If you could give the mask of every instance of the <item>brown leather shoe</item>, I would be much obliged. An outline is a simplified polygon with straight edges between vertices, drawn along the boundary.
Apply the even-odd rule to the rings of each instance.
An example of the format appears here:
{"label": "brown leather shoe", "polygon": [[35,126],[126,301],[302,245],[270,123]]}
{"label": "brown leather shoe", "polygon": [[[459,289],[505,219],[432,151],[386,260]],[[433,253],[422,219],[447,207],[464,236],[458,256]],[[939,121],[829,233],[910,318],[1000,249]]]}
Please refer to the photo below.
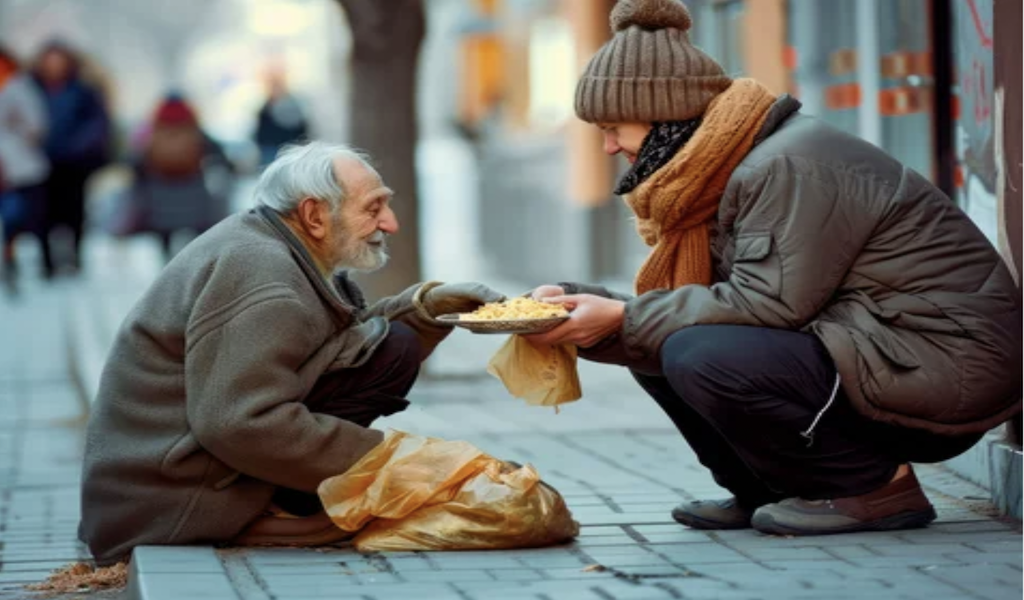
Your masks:
{"label": "brown leather shoe", "polygon": [[912,469],[907,474],[870,493],[852,497],[823,500],[807,500],[792,498],[760,507],[753,515],[751,522],[755,529],[764,533],[787,535],[816,535],[866,531],[896,530],[923,527],[936,518],[935,510],[924,494]]}
{"label": "brown leather shoe", "polygon": [[345,531],[339,528],[331,521],[326,512],[322,512],[306,517],[281,516],[272,514],[261,516],[248,525],[231,543],[235,545],[247,546],[262,545],[285,546],[319,546],[343,541],[353,537],[354,533]]}

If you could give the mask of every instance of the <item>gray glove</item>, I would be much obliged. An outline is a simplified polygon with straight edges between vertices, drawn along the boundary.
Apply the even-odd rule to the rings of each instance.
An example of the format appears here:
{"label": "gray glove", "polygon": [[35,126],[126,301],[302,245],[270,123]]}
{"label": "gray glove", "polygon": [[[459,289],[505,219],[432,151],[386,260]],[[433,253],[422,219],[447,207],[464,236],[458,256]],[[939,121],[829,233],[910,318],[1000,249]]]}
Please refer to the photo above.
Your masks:
{"label": "gray glove", "polygon": [[420,299],[421,306],[429,316],[434,317],[446,314],[471,312],[483,304],[491,302],[499,302],[505,300],[506,296],[482,284],[474,282],[440,284],[427,290]]}

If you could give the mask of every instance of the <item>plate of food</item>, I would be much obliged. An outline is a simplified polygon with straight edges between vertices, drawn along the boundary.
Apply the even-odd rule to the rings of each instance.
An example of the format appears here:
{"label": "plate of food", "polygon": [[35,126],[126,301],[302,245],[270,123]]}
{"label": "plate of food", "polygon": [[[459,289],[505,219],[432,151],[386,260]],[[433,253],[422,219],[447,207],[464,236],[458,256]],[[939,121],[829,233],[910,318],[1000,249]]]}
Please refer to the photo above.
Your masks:
{"label": "plate of food", "polygon": [[509,334],[542,333],[552,329],[569,318],[569,313],[563,305],[542,302],[525,297],[517,297],[502,302],[488,303],[470,313],[449,314],[437,316],[438,320],[466,329],[475,333],[496,334]]}

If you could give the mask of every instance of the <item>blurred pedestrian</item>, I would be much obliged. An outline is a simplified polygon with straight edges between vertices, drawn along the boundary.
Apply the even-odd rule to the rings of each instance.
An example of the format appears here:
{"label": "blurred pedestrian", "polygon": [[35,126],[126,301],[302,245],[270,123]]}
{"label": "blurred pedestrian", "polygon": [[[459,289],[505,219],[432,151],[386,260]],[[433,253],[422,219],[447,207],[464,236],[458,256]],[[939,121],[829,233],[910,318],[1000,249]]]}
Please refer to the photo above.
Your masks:
{"label": "blurred pedestrian", "polygon": [[159,236],[165,257],[168,261],[175,254],[174,237],[177,232],[202,233],[226,216],[228,209],[228,188],[211,186],[209,174],[212,169],[230,170],[230,165],[221,148],[203,129],[194,108],[180,94],[170,94],[159,103],[154,112],[140,147],[140,154],[133,159],[133,179],[130,185],[128,208],[133,214],[125,216],[131,221],[126,232],[153,232]]}
{"label": "blurred pedestrian", "polygon": [[368,307],[346,270],[373,271],[387,261],[386,237],[398,231],[390,190],[364,158],[347,147],[315,142],[283,151],[260,177],[255,193],[258,208],[229,217],[188,245],[166,266],[121,327],[106,362],[88,426],[83,473],[81,537],[101,566],[124,559],[136,545],[209,543],[319,545],[347,536],[326,517],[315,491],[322,480],[345,471],[383,440],[383,432],[369,427],[376,418],[403,410],[421,364],[452,329],[435,318],[439,314],[469,311],[504,296],[476,283],[420,283]]}
{"label": "blurred pedestrian", "polygon": [[970,219],[938,188],[873,145],[800,113],[800,103],[787,95],[777,96],[752,79],[730,79],[713,59],[689,43],[690,14],[678,0],[622,0],[611,12],[613,36],[592,58],[577,85],[576,115],[602,129],[606,153],[624,155],[632,165],[616,187],[636,216],[638,232],[653,250],[635,278],[636,296],[614,293],[600,286],[567,283],[539,287],[532,296],[574,306],[571,319],[551,332],[530,338],[536,344],[574,343],[584,358],[628,366],[642,387],[664,408],[704,464],[734,497],[723,501],[684,503],[672,512],[677,521],[699,529],[754,528],[766,533],[801,535],[922,527],[936,517],[908,462],[946,460],[968,449],[987,431],[1021,411],[1021,297],[1001,257]]}
{"label": "blurred pedestrian", "polygon": [[[44,230],[43,250],[47,276],[52,276],[60,261],[76,271],[82,267],[80,253],[85,215],[85,191],[88,178],[109,161],[112,151],[111,120],[102,97],[96,88],[84,80],[80,73],[81,61],[77,52],[62,42],[54,41],[45,45],[38,54],[33,69],[34,78],[44,96],[49,122],[49,127],[44,146],[51,165],[51,171],[46,183],[47,207]],[[66,226],[71,229],[72,243],[70,257],[53,257],[51,234],[59,226]]]}
{"label": "blurred pedestrian", "polygon": [[278,71],[271,71],[267,77],[267,98],[258,112],[254,138],[260,153],[261,166],[269,164],[283,145],[306,140],[309,134],[308,123],[301,103],[288,89],[284,74]]}
{"label": "blurred pedestrian", "polygon": [[47,115],[43,99],[27,74],[22,71],[15,55],[7,49],[0,47],[0,217],[3,227],[2,267],[5,282],[12,286],[16,275],[15,240],[20,233],[27,232],[35,234],[41,241],[44,237],[45,197],[44,183],[49,172],[49,164],[42,147],[47,127]]}

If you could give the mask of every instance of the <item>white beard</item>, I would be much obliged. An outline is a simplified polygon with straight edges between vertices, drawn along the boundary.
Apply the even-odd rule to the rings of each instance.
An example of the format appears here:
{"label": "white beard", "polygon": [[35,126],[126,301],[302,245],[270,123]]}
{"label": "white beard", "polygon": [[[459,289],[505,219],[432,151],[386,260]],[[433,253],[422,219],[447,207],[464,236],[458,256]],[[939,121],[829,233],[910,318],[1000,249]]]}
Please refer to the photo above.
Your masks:
{"label": "white beard", "polygon": [[370,272],[375,271],[385,266],[389,258],[386,242],[386,234],[382,231],[378,231],[367,239],[349,242],[352,247],[346,247],[343,251],[337,267],[339,269],[352,270],[364,272]]}

